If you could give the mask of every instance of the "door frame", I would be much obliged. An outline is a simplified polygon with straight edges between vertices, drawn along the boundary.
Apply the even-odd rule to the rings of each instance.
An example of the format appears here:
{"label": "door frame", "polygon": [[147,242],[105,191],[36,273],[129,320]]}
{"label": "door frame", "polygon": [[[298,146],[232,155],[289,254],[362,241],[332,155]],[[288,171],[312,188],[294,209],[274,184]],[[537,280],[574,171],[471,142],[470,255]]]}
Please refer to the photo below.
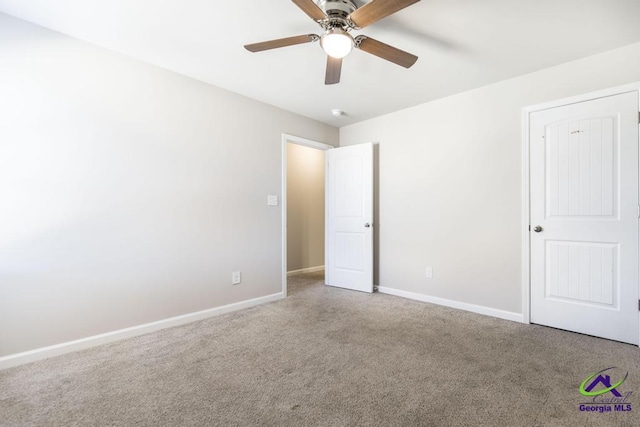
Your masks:
{"label": "door frame", "polygon": [[[287,298],[287,161],[287,144],[291,143],[325,151],[332,149],[337,147],[327,144],[298,136],[282,133],[282,176],[281,199],[281,229],[282,231],[281,250],[282,265],[281,269],[282,281],[282,296]],[[326,205],[325,207],[325,223],[326,221]],[[327,256],[325,247],[325,261]]]}
{"label": "door frame", "polygon": [[[621,94],[632,92],[640,92],[640,82],[634,83],[575,96],[529,106],[522,109],[522,216],[521,220],[522,232],[522,323],[531,324],[531,300],[530,295],[531,289],[530,260],[531,256],[530,249],[530,158],[529,122],[531,114],[539,111]],[[637,263],[640,267],[640,258]],[[640,322],[640,314],[637,322]]]}

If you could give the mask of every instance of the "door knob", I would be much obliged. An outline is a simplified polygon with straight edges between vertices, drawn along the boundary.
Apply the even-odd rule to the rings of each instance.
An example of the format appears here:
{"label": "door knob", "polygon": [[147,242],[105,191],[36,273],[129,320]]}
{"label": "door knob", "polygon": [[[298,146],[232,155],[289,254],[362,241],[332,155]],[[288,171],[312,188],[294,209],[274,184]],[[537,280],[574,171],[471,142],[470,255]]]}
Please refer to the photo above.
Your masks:
{"label": "door knob", "polygon": [[364,226],[366,228],[370,228],[371,226],[371,224],[369,223],[365,223]]}
{"label": "door knob", "polygon": [[534,231],[538,233],[542,231],[543,229],[542,227],[538,225],[539,226],[536,226],[534,227]]}

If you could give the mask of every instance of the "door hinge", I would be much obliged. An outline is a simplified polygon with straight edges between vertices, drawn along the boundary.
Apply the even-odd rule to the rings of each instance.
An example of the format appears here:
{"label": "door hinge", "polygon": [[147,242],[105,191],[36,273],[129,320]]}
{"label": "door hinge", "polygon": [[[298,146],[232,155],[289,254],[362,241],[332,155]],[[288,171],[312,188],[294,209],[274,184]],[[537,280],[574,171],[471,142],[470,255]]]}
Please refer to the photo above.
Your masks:
{"label": "door hinge", "polygon": [[638,205],[637,216],[639,219],[640,217],[640,205]]}
{"label": "door hinge", "polygon": [[528,228],[529,231],[531,231],[531,225],[529,225]]}
{"label": "door hinge", "polygon": [[638,302],[638,309],[640,312],[640,299]]}

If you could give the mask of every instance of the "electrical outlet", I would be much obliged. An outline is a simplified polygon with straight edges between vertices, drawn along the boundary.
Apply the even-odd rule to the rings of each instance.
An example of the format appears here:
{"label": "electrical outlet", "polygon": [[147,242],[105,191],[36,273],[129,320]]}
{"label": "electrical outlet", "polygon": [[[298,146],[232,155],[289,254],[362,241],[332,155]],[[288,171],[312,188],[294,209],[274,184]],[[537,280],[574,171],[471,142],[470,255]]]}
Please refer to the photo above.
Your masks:
{"label": "electrical outlet", "polygon": [[425,274],[426,278],[432,278],[433,276],[433,268],[431,267],[426,267],[426,269]]}
{"label": "electrical outlet", "polygon": [[241,282],[241,272],[233,272],[232,275],[232,284],[235,285],[240,284]]}

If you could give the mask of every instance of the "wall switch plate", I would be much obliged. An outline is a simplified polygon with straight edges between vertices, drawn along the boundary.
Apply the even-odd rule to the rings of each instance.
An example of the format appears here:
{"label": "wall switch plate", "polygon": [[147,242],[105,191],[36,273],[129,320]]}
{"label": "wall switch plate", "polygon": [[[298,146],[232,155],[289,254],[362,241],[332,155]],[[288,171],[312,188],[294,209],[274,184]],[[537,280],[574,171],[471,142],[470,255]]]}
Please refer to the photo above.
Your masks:
{"label": "wall switch plate", "polygon": [[278,196],[276,195],[268,195],[267,202],[268,206],[278,206]]}
{"label": "wall switch plate", "polygon": [[241,272],[233,272],[232,275],[232,284],[235,285],[240,284],[241,282]]}
{"label": "wall switch plate", "polygon": [[425,276],[427,278],[432,278],[433,276],[433,271],[432,267],[426,267]]}

